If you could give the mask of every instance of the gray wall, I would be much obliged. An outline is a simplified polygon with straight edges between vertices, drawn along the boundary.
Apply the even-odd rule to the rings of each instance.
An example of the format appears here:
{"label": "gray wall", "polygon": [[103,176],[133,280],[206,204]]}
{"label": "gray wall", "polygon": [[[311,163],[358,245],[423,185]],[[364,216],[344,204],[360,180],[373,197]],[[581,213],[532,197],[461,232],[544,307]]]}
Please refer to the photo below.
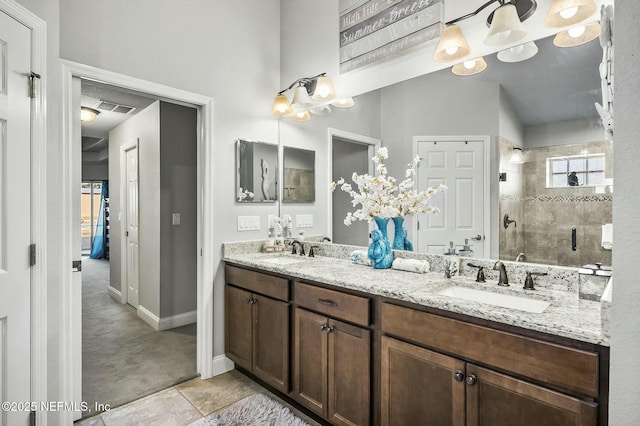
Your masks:
{"label": "gray wall", "polygon": [[637,138],[640,133],[640,121],[638,117],[640,105],[640,32],[638,25],[640,18],[640,2],[620,1],[616,1],[614,45],[615,49],[615,152],[614,159],[615,197],[613,211],[615,245],[613,255],[614,280],[611,331],[611,364],[610,425],[629,426],[640,424],[640,411],[633,409],[640,398],[640,389],[636,379],[640,374],[638,359],[640,344],[640,317],[637,304],[640,299],[640,287],[638,283],[638,242],[640,194],[637,187],[640,180],[640,169],[637,162],[640,157],[640,145]]}
{"label": "gray wall", "polygon": [[[164,102],[160,102],[160,278],[160,318],[171,316],[196,310],[197,298],[197,259],[198,255],[197,238],[197,113],[196,109]],[[179,213],[181,217],[181,225],[172,225],[172,213]]]}
{"label": "gray wall", "polygon": [[109,135],[110,171],[109,175],[110,187],[110,208],[113,218],[111,222],[110,268],[111,286],[120,291],[127,291],[122,287],[121,278],[122,267],[121,260],[121,234],[125,216],[124,205],[122,201],[121,176],[122,147],[138,141],[139,179],[139,304],[154,314],[160,316],[160,205],[160,102],[157,101],[112,130]]}
{"label": "gray wall", "polygon": [[529,148],[543,147],[599,141],[604,140],[604,131],[600,119],[583,119],[579,120],[564,121],[524,127],[524,147]]}
{"label": "gray wall", "polygon": [[[347,212],[353,212],[354,208],[351,202],[352,198],[338,187],[333,193],[332,200],[332,238],[335,243],[364,246],[369,244],[368,232],[369,228],[367,222],[357,221],[348,226],[343,225]],[[351,177],[354,172],[359,174],[368,173],[370,164],[369,145],[358,144],[334,137],[332,155],[332,181],[337,181],[341,178],[355,186],[351,181]]]}
{"label": "gray wall", "polygon": [[90,165],[82,164],[82,181],[89,181],[108,180],[109,176],[109,165]]}

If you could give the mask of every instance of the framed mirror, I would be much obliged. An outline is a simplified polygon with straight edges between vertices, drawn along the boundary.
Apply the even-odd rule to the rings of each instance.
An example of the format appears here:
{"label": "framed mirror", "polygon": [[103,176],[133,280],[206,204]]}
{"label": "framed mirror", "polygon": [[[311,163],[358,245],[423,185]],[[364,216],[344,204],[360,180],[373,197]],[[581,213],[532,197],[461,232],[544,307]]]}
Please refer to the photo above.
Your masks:
{"label": "framed mirror", "polygon": [[284,146],[283,149],[283,182],[284,180],[282,201],[286,203],[311,203],[315,202],[315,151]]}
{"label": "framed mirror", "polygon": [[245,203],[254,202],[276,202],[278,198],[278,145],[243,139],[236,140],[236,168],[237,172],[236,181],[236,201]]}

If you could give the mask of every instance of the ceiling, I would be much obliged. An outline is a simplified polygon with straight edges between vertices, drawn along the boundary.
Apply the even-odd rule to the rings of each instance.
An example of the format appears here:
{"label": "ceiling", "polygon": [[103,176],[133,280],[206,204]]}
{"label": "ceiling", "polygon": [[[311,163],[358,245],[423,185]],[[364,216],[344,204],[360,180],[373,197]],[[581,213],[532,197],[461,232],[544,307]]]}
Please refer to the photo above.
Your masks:
{"label": "ceiling", "polygon": [[[83,79],[81,85],[81,106],[97,108],[101,112],[93,122],[82,122],[81,126],[82,140],[82,149],[83,165],[108,165],[108,145],[109,131],[116,127],[129,118],[153,103],[156,99],[139,93],[92,81]],[[134,108],[127,113],[117,112],[129,108],[116,108],[111,112],[108,104],[125,106]]]}
{"label": "ceiling", "polygon": [[553,45],[551,36],[535,42],[540,50],[534,57],[522,62],[506,63],[499,61],[495,54],[485,57],[488,67],[483,73],[463,78],[478,79],[497,82],[502,86],[511,105],[525,127],[539,124],[598,117],[593,103],[597,102],[602,103],[601,84],[599,65],[602,59],[602,49],[597,39],[583,45],[570,48],[559,48]]}

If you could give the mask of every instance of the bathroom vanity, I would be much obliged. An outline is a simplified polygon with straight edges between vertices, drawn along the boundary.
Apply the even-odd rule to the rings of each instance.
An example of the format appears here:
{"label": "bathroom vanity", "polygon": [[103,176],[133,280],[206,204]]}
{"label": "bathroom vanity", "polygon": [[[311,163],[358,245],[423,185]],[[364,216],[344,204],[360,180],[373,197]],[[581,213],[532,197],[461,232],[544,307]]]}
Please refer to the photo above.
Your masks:
{"label": "bathroom vanity", "polygon": [[[487,283],[476,283],[467,269],[448,280],[439,269],[449,260],[442,256],[430,258],[433,273],[421,274],[392,270],[377,270],[345,260],[350,247],[330,247],[325,252],[333,251],[332,256],[307,257],[249,252],[225,245],[225,307],[226,353],[237,365],[331,423],[338,425],[450,425],[607,425],[609,353],[601,302],[579,299],[576,292],[563,290],[562,280],[571,280],[561,268],[551,281],[537,283],[537,290],[522,290],[522,275],[512,262],[506,266],[512,273],[511,288],[495,288],[495,274],[487,270]],[[527,307],[503,307],[453,296],[445,290],[453,287],[549,303],[540,313],[526,311]]]}

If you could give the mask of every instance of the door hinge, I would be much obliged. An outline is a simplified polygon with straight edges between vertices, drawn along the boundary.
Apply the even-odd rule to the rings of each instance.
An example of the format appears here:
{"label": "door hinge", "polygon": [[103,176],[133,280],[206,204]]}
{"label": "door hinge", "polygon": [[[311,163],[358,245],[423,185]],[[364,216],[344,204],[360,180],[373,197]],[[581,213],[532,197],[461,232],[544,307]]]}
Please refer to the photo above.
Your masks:
{"label": "door hinge", "polygon": [[32,410],[29,415],[29,426],[36,426],[36,411]]}
{"label": "door hinge", "polygon": [[36,244],[31,244],[29,247],[29,266],[32,267],[36,265]]}
{"label": "door hinge", "polygon": [[421,222],[417,221],[417,229],[419,232],[420,228],[420,223]]}
{"label": "door hinge", "polygon": [[36,80],[41,78],[41,75],[34,72],[30,72],[29,77],[29,94],[30,98],[35,98],[36,96],[36,92],[37,88],[36,85]]}

